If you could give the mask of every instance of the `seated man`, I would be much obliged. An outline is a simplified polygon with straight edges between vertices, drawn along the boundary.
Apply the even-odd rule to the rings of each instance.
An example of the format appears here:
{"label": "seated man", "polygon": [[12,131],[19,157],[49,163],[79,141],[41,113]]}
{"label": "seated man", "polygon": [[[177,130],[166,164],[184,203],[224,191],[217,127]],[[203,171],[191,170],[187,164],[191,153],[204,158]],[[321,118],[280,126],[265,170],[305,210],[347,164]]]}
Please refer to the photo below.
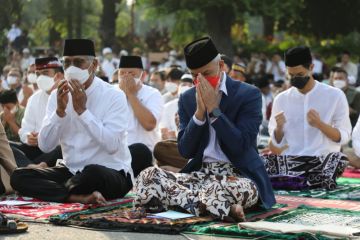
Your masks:
{"label": "seated man", "polygon": [[242,65],[244,64],[239,64],[236,63],[232,64],[231,70],[229,75],[232,79],[237,80],[242,82],[246,82],[246,66]]}
{"label": "seated man", "polygon": [[[176,138],[177,138],[178,126],[178,98],[165,104],[163,114],[160,123],[160,128],[162,141],[158,142],[155,146],[154,151],[154,157],[156,158],[158,166],[160,166],[164,169],[170,170],[174,172],[178,172],[187,164],[187,160],[183,158],[180,154],[178,150]],[[181,78],[181,82],[178,91],[179,96],[189,89],[193,86],[193,80],[191,74],[184,74]]]}
{"label": "seated man", "polygon": [[196,88],[192,88],[180,96],[179,103],[180,130],[178,136],[179,151],[184,158],[191,159],[180,173],[172,173],[153,166],[145,170],[140,174],[135,184],[136,198],[136,205],[171,207],[179,207],[197,216],[209,213],[223,220],[244,221],[244,209],[256,207],[261,203],[263,207],[269,208],[276,202],[269,179],[263,164],[257,152],[256,141],[261,121],[261,94],[258,89],[245,83],[232,80],[222,71],[224,63],[210,37],[205,37],[187,45],[184,50],[186,64],[195,79]]}
{"label": "seated man", "polygon": [[345,95],[341,90],[316,81],[312,76],[313,64],[310,49],[302,46],[289,49],[285,55],[287,70],[292,87],[278,95],[274,100],[269,126],[269,133],[271,137],[271,142],[275,147],[280,148],[287,146],[280,155],[274,155],[264,156],[268,173],[271,175],[274,187],[295,189],[310,188],[322,188],[331,189],[336,187],[336,177],[342,173],[347,163],[346,157],[340,153],[341,145],[348,143],[351,132],[351,125],[349,117],[349,109]]}
{"label": "seated man", "polygon": [[[59,146],[49,153],[44,153],[38,146],[38,135],[46,112],[46,108],[50,94],[57,86],[60,81],[64,78],[62,64],[54,57],[48,57],[46,58],[37,58],[35,61],[37,77],[37,84],[40,90],[36,92],[30,98],[27,105],[19,134],[22,144],[12,146],[16,147],[24,153],[27,158],[29,163],[39,164],[40,167],[55,166],[57,159],[62,159],[61,147]],[[19,161],[23,162],[24,158]]]}
{"label": "seated man", "polygon": [[15,159],[10,147],[2,124],[0,122],[0,195],[11,193],[13,192],[13,190],[10,184],[10,176],[16,168]]}
{"label": "seated man", "polygon": [[129,146],[132,156],[132,166],[135,177],[140,173],[140,171],[152,165],[152,153],[155,143],[159,141],[159,135],[157,130],[157,126],[163,110],[163,103],[161,94],[157,89],[143,84],[143,67],[141,57],[137,56],[122,56],[120,61],[118,74],[119,82],[119,87],[125,94],[127,98],[129,111],[129,124],[127,129],[128,133],[128,140]]}
{"label": "seated man", "polygon": [[171,68],[168,74],[167,75],[167,79],[165,84],[165,88],[167,92],[163,95],[163,99],[165,104],[173,100],[178,98],[178,90],[181,78],[184,73],[184,72],[177,68]]}
{"label": "seated man", "polygon": [[349,81],[347,72],[344,69],[340,68],[334,68],[333,71],[333,75],[332,79],[330,79],[329,83],[330,85],[340,89],[345,93],[348,102],[352,127],[355,127],[355,125],[358,119],[360,111],[360,92],[359,92],[353,87],[349,85]]}
{"label": "seated man", "polygon": [[4,127],[7,137],[9,141],[20,142],[19,131],[24,114],[25,110],[19,103],[17,98],[16,91],[12,90],[6,90],[0,94],[0,104],[2,105],[3,111],[0,115],[1,121]]}
{"label": "seated man", "polygon": [[42,169],[20,168],[14,171],[11,177],[11,186],[21,194],[47,201],[61,202],[102,203],[107,199],[123,197],[132,188],[133,174],[131,167],[131,156],[127,145],[126,130],[128,122],[128,110],[125,96],[122,91],[117,90],[94,75],[98,65],[95,55],[94,43],[90,40],[84,39],[67,39],[64,46],[64,60],[65,80],[60,83],[57,90],[51,93],[42,127],[38,136],[38,146],[44,152],[49,152],[55,149],[60,142],[63,153],[63,164],[55,167]]}

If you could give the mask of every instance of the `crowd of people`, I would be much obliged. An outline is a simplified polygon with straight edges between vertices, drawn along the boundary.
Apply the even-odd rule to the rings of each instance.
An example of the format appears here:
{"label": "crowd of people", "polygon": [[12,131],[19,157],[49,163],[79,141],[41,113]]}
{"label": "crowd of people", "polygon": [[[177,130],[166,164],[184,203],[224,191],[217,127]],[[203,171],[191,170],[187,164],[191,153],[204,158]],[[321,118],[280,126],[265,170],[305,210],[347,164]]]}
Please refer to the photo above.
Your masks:
{"label": "crowd of people", "polygon": [[[136,47],[130,52],[122,50],[117,55],[108,46],[97,56],[93,41],[86,39],[65,39],[62,55],[46,50],[33,56],[30,49],[13,47],[9,54],[8,64],[2,68],[0,96],[1,112],[0,138],[1,193],[8,193],[14,190],[20,194],[48,201],[63,202],[102,203],[109,199],[122,197],[132,190],[136,193],[136,205],[159,211],[176,206],[195,215],[211,214],[225,221],[244,221],[244,212],[259,207],[269,208],[276,202],[272,188],[298,189],[313,188],[334,189],[337,179],[348,165],[360,169],[360,93],[358,87],[360,83],[359,66],[350,61],[350,52],[344,51],[336,65],[330,68],[306,46],[291,47],[283,54],[274,54],[270,59],[264,53],[252,53],[250,59],[238,57],[231,58],[220,53],[210,37],[204,37],[184,46],[183,55],[172,49],[167,58],[153,60]],[[23,34],[14,27],[7,37],[12,43]]]}

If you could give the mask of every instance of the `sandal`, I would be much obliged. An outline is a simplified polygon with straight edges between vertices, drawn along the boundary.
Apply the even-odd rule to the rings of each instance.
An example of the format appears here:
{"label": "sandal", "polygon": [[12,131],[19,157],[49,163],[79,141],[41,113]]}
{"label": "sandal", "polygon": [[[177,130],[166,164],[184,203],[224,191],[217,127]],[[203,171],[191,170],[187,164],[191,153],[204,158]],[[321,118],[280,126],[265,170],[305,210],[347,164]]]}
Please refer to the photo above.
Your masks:
{"label": "sandal", "polygon": [[26,232],[28,229],[28,225],[24,223],[18,223],[14,220],[11,220],[7,218],[4,214],[0,213],[0,234],[7,234],[22,233]]}

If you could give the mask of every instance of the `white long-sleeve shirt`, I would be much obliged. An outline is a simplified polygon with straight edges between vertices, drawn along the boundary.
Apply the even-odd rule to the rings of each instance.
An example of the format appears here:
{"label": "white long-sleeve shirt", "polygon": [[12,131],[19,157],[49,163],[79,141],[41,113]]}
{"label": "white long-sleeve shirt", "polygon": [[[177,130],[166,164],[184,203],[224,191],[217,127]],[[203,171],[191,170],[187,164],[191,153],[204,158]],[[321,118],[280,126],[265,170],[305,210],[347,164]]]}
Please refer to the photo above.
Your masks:
{"label": "white long-sleeve shirt", "polygon": [[127,142],[127,135],[126,131],[129,118],[126,98],[123,92],[95,77],[93,82],[88,89],[86,89],[87,100],[86,107],[88,109],[79,116],[73,109],[71,94],[69,92],[69,101],[66,108],[66,116],[61,118],[56,114],[57,102],[57,91],[53,91],[49,99],[47,107],[46,114],[39,136],[39,146],[42,151],[49,152],[61,143],[62,151],[65,164],[73,174],[79,171],[82,171],[85,166],[92,164],[96,164],[117,170],[123,170],[127,173],[133,174],[131,167],[131,157]]}
{"label": "white long-sleeve shirt", "polygon": [[[317,156],[340,151],[341,145],[345,144],[349,141],[351,133],[351,125],[349,117],[349,108],[345,94],[340,90],[322,83],[315,81],[315,85],[312,90],[305,95],[301,93],[294,86],[278,95],[273,102],[271,118],[269,124],[269,132],[273,144],[278,147],[288,145],[288,148],[281,154],[288,155]],[[322,121],[339,130],[341,137],[340,142],[335,142],[330,139],[318,129],[310,125],[307,120],[307,114],[312,109],[318,112]],[[284,126],[284,137],[279,144],[274,137],[274,131],[276,127],[275,115],[283,110],[285,116],[286,122]]]}
{"label": "white long-sleeve shirt", "polygon": [[353,130],[352,137],[352,143],[355,154],[359,157],[360,157],[360,117],[359,117],[357,122]]}
{"label": "white long-sleeve shirt", "polygon": [[45,116],[47,103],[49,98],[49,96],[45,91],[41,90],[40,90],[36,92],[29,98],[22,122],[21,128],[19,131],[19,135],[22,142],[27,144],[27,136],[32,132],[40,133],[38,132],[40,131],[42,124],[43,120]]}
{"label": "white long-sleeve shirt", "polygon": [[148,131],[142,127],[142,126],[135,115],[129,102],[128,104],[129,110],[129,117],[130,119],[128,127],[128,141],[129,145],[136,143],[142,143],[146,145],[152,151],[157,142],[161,139],[159,134],[158,127],[162,114],[164,106],[162,96],[158,90],[146,85],[142,85],[141,89],[137,92],[137,97],[144,107],[148,109],[156,119],[156,128],[150,131]]}

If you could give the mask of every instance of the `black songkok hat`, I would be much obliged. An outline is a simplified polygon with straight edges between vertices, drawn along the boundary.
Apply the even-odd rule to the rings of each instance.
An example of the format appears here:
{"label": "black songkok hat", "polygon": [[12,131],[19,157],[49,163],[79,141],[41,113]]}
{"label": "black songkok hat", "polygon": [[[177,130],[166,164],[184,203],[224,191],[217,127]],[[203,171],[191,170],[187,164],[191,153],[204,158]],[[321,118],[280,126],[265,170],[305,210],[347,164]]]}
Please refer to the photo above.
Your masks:
{"label": "black songkok hat", "polygon": [[18,99],[17,100],[17,95],[15,90],[6,90],[1,93],[0,94],[0,103],[2,104],[13,103],[17,103]]}
{"label": "black songkok hat", "polygon": [[140,56],[121,56],[120,61],[119,68],[138,68],[143,69],[143,67],[142,60]]}
{"label": "black songkok hat", "polygon": [[206,37],[199,39],[192,42],[186,46],[185,46],[184,50],[184,54],[186,62],[187,67],[191,69],[194,69],[199,68],[207,64],[213,60],[219,53],[210,37]]}
{"label": "black songkok hat", "polygon": [[66,39],[65,42],[64,47],[63,56],[94,56],[95,58],[95,49],[93,41],[88,39]]}
{"label": "black songkok hat", "polygon": [[312,62],[312,58],[310,49],[306,46],[300,46],[292,48],[291,48],[286,51],[285,56],[285,63],[287,67],[292,67],[310,63]]}
{"label": "black songkok hat", "polygon": [[62,66],[62,65],[59,60],[55,57],[46,57],[44,58],[36,58],[35,61],[36,70],[39,70],[53,68],[61,68]]}

